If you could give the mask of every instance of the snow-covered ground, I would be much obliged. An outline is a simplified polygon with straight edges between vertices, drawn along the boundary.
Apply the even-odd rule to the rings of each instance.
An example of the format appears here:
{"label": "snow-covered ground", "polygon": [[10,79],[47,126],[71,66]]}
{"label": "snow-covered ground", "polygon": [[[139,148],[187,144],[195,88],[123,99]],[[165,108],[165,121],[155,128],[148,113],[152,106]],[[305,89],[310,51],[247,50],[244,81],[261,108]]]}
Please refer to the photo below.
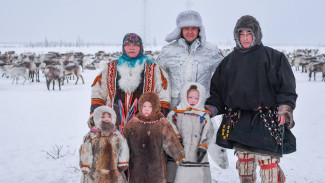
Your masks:
{"label": "snow-covered ground", "polygon": [[[0,124],[1,128],[0,137],[0,182],[7,183],[44,183],[59,182],[72,183],[79,182],[81,174],[79,170],[79,148],[83,137],[89,129],[86,123],[89,115],[91,85],[93,80],[99,71],[92,71],[86,70],[83,74],[86,83],[75,85],[71,82],[63,86],[60,92],[57,86],[55,91],[48,91],[45,82],[45,78],[41,76],[41,82],[22,85],[22,79],[18,85],[11,84],[11,80],[0,76]],[[292,130],[297,139],[297,152],[284,156],[281,160],[280,166],[284,170],[288,182],[305,182],[320,183],[325,182],[324,170],[325,158],[323,150],[325,142],[324,133],[325,125],[323,117],[324,113],[323,105],[325,101],[325,82],[320,81],[321,74],[317,74],[318,80],[309,82],[307,74],[295,71],[298,97],[297,107],[294,113],[296,125]],[[214,164],[211,164],[214,182],[238,182],[238,175],[235,165],[236,159],[233,150],[228,150],[228,154],[230,165],[228,169],[222,170]],[[57,157],[56,151],[61,148],[59,159],[53,159]],[[96,53],[90,51],[84,53]]]}

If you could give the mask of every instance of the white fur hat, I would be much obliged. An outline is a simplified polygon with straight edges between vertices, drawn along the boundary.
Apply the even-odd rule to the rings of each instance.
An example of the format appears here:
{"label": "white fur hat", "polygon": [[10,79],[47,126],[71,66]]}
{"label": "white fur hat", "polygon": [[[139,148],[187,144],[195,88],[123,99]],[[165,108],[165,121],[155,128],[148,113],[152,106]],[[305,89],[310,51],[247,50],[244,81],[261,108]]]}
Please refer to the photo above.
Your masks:
{"label": "white fur hat", "polygon": [[184,27],[190,26],[199,27],[200,31],[199,34],[201,45],[204,46],[206,41],[205,29],[202,23],[202,19],[199,13],[195,11],[191,10],[186,11],[182,12],[177,16],[176,22],[177,28],[172,32],[166,36],[165,41],[169,42],[179,39],[181,36],[181,29]]}
{"label": "white fur hat", "polygon": [[116,120],[116,115],[115,111],[111,108],[107,106],[100,106],[98,107],[94,110],[93,117],[94,122],[96,127],[100,129],[100,127],[102,120],[102,116],[104,112],[109,112],[107,113],[111,114],[112,122],[115,126]]}

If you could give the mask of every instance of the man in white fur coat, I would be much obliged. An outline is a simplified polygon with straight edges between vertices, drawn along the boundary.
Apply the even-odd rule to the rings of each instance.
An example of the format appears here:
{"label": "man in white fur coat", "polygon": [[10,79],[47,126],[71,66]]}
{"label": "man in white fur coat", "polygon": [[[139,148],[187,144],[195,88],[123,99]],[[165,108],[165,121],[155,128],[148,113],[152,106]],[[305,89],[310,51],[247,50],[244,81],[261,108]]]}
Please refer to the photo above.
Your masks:
{"label": "man in white fur coat", "polygon": [[[212,75],[215,70],[223,58],[222,52],[218,48],[216,45],[206,42],[206,38],[205,29],[202,22],[202,19],[199,13],[195,11],[190,10],[182,12],[177,16],[176,23],[177,27],[174,31],[167,35],[165,40],[170,43],[162,48],[161,52],[157,59],[157,63],[167,72],[171,85],[171,105],[170,109],[172,109],[180,103],[181,99],[181,91],[185,84],[192,82],[196,82],[204,86],[207,98],[209,97],[210,83]],[[213,146],[209,149],[209,153],[213,152],[214,156],[211,156],[221,168],[228,168],[228,158],[225,149],[221,148],[214,143]],[[169,158],[168,161],[168,182],[173,182],[175,175],[176,164]],[[212,106],[208,106],[208,110],[211,110],[210,114],[216,115],[215,110]],[[216,125],[214,128],[217,129]]]}
{"label": "man in white fur coat", "polygon": [[189,82],[196,82],[202,84],[206,90],[208,98],[209,96],[210,81],[213,73],[223,58],[222,54],[218,47],[210,43],[206,42],[206,38],[205,31],[200,14],[197,11],[189,11],[180,12],[176,20],[177,28],[171,33],[167,35],[165,40],[170,43],[162,48],[161,52],[157,59],[157,63],[166,71],[170,79],[171,83],[172,92],[171,109],[180,103],[180,93],[185,84]]}

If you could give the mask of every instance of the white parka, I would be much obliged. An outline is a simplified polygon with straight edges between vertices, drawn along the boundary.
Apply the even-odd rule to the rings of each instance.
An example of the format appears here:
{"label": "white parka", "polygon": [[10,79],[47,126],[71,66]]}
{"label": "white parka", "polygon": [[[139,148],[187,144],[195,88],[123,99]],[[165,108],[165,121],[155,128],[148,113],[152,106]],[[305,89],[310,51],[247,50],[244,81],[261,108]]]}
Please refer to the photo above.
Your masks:
{"label": "white parka", "polygon": [[177,105],[180,101],[180,92],[186,83],[191,82],[195,82],[199,83],[204,86],[207,94],[206,97],[210,97],[209,96],[210,81],[213,73],[223,58],[221,51],[215,45],[205,42],[204,46],[201,45],[200,39],[195,39],[193,43],[189,46],[183,37],[178,39],[163,47],[161,52],[156,61],[167,73],[171,83],[172,93],[171,109]]}
{"label": "white parka", "polygon": [[[203,86],[197,83],[187,83],[181,93],[182,99],[181,103],[177,107],[177,109],[172,111],[168,114],[168,118],[177,134],[182,138],[185,154],[185,162],[178,167],[176,175],[175,183],[184,182],[211,182],[211,178],[209,165],[208,160],[208,154],[205,155],[201,163],[197,163],[197,152],[198,148],[202,148],[207,150],[211,140],[214,132],[212,124],[209,115],[205,111],[204,107],[205,97],[205,90]],[[199,92],[199,99],[198,104],[192,107],[188,104],[187,99],[187,92],[191,85],[196,85]]]}

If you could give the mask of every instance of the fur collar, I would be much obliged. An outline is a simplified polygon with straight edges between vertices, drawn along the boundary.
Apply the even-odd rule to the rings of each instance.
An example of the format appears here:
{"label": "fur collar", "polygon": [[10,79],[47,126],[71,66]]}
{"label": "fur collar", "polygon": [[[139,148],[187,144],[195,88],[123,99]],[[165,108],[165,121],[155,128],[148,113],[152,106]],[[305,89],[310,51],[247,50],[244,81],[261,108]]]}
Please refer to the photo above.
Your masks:
{"label": "fur collar", "polygon": [[140,65],[139,62],[133,67],[130,67],[126,64],[125,64],[118,66],[117,65],[117,70],[120,77],[120,79],[118,82],[119,87],[126,93],[130,93],[136,90],[136,89],[139,85],[141,81],[141,74],[144,70],[144,63],[146,62],[142,62]]}

